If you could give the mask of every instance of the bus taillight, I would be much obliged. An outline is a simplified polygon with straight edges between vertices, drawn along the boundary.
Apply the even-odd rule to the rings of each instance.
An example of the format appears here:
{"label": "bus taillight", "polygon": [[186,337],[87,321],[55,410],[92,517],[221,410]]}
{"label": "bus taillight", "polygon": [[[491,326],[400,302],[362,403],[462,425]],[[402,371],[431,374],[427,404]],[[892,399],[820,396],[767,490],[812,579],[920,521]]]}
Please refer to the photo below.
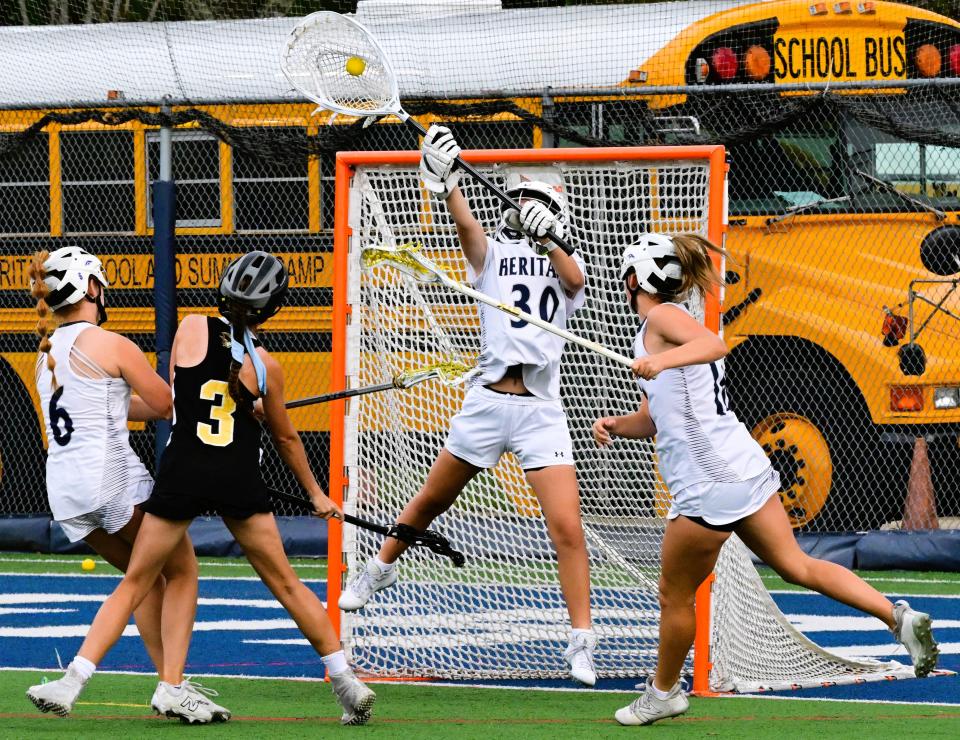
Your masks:
{"label": "bus taillight", "polygon": [[729,47],[720,47],[715,50],[711,56],[711,67],[719,79],[726,81],[733,79],[736,75],[738,70],[738,61],[736,53]]}
{"label": "bus taillight", "polygon": [[940,72],[942,61],[941,54],[939,50],[935,45],[927,43],[918,47],[915,54],[915,61],[917,69],[922,76],[927,77],[936,77]]}
{"label": "bus taillight", "polygon": [[762,81],[769,75],[771,67],[771,57],[769,51],[760,45],[753,45],[747,49],[744,59],[744,69],[747,77],[754,81]]}

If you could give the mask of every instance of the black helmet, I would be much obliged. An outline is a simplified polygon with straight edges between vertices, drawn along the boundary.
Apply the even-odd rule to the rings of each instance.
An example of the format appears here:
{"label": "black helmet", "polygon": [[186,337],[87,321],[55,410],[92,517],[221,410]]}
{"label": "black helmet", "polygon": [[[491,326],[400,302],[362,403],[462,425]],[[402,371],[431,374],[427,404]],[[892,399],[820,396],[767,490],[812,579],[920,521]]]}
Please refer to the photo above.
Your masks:
{"label": "black helmet", "polygon": [[219,287],[218,307],[221,313],[228,318],[228,304],[232,301],[248,306],[251,310],[251,316],[257,324],[265,321],[277,313],[282,305],[287,292],[289,279],[283,263],[277,258],[263,251],[255,250],[240,257],[229,264],[222,275]]}

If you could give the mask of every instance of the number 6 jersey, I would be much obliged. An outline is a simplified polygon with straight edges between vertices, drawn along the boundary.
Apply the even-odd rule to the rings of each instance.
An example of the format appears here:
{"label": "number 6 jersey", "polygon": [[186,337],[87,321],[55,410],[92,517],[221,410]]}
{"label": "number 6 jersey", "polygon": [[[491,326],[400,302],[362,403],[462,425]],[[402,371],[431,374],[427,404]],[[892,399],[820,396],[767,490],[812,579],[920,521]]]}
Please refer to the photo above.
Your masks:
{"label": "number 6 jersey", "polygon": [[112,377],[74,346],[83,331],[104,331],[86,322],[62,324],[51,336],[51,354],[55,361],[55,374],[60,386],[54,389],[44,353],[38,356],[36,377],[48,442],[46,479],[49,502],[55,520],[61,521],[94,512],[143,481],[151,481],[149,473],[130,445],[127,419],[131,390],[125,379]]}
{"label": "number 6 jersey", "polygon": [[[771,464],[762,449],[730,408],[727,399],[723,361],[666,369],[653,380],[637,379],[647,397],[649,410],[657,430],[655,442],[659,472],[672,496],[690,485],[706,482],[736,482],[748,480],[762,473]],[[647,356],[644,340],[646,326],[645,322],[636,336],[633,349],[635,358]],[[670,304],[688,312],[681,304]]]}
{"label": "number 6 jersey", "polygon": [[[583,304],[585,297],[583,288],[571,298],[567,296],[549,258],[535,253],[524,240],[498,241],[488,237],[485,261],[478,275],[468,263],[467,276],[476,288],[502,303],[541,318],[560,328],[566,329],[568,319]],[[557,400],[559,396],[559,367],[565,340],[538,327],[485,304],[479,306],[481,329],[481,354],[478,363],[481,371],[473,383],[486,385],[500,381],[509,366],[522,365],[524,386],[536,396],[548,400]],[[572,256],[583,273],[585,264],[578,253]]]}

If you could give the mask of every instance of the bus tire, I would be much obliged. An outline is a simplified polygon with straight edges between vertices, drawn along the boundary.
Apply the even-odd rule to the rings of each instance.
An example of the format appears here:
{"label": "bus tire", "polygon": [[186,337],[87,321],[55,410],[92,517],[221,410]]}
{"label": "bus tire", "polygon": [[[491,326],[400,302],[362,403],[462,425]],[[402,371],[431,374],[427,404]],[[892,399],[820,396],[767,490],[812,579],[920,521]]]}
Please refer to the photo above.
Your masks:
{"label": "bus tire", "polygon": [[881,453],[880,433],[871,421],[865,402],[853,380],[830,354],[815,345],[790,337],[753,339],[735,349],[727,359],[727,379],[734,411],[762,447],[781,477],[780,497],[794,528],[819,531],[847,531],[878,528],[893,514],[898,486],[893,480],[905,481],[902,456],[889,460]]}
{"label": "bus tire", "polygon": [[4,358],[0,357],[0,387],[3,398],[3,406],[0,410],[0,515],[48,512],[45,478],[45,452],[36,410],[29,393],[18,375]]}

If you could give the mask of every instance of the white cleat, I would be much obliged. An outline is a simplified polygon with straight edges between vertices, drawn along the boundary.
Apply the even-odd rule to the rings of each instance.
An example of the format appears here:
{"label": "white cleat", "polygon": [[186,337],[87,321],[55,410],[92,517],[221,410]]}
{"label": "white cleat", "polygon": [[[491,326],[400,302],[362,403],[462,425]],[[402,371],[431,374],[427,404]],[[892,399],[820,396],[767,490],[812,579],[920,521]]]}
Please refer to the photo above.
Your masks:
{"label": "white cleat", "polygon": [[364,570],[351,581],[341,595],[338,601],[339,608],[345,611],[355,611],[363,607],[375,592],[392,586],[397,580],[398,576],[396,567],[391,568],[388,572],[384,573],[372,558],[367,564]]}
{"label": "white cleat", "polygon": [[586,686],[591,687],[595,685],[597,677],[594,664],[593,651],[597,643],[597,636],[592,632],[579,633],[571,637],[570,644],[564,653],[564,657],[570,667],[570,674],[573,679]]}
{"label": "white cleat", "polygon": [[916,677],[926,677],[936,666],[939,654],[939,649],[932,633],[932,623],[929,615],[912,609],[906,601],[900,600],[895,603],[893,612],[896,624],[893,632],[896,640],[904,646],[910,654]]}
{"label": "white cleat", "polygon": [[53,712],[62,717],[66,717],[71,712],[73,705],[79,696],[85,685],[86,681],[79,676],[72,666],[68,666],[66,673],[61,679],[33,686],[27,690],[26,695],[41,712]]}
{"label": "white cleat", "polygon": [[173,686],[165,682],[160,682],[151,700],[151,705],[157,714],[177,719],[186,724],[204,724],[216,722],[224,722],[230,719],[232,713],[213,702],[209,697],[219,695],[213,690],[185,679],[180,686]]}
{"label": "white cleat", "polygon": [[344,711],[340,721],[342,725],[364,725],[370,720],[373,706],[376,700],[376,694],[356,677],[351,669],[347,669],[340,673],[330,675],[333,692]]}
{"label": "white cleat", "polygon": [[676,683],[665,699],[660,699],[654,696],[651,690],[653,679],[649,677],[646,690],[635,700],[629,705],[618,710],[615,714],[615,719],[622,725],[649,725],[659,720],[680,715],[686,712],[689,707],[689,703],[682,689],[680,682]]}

